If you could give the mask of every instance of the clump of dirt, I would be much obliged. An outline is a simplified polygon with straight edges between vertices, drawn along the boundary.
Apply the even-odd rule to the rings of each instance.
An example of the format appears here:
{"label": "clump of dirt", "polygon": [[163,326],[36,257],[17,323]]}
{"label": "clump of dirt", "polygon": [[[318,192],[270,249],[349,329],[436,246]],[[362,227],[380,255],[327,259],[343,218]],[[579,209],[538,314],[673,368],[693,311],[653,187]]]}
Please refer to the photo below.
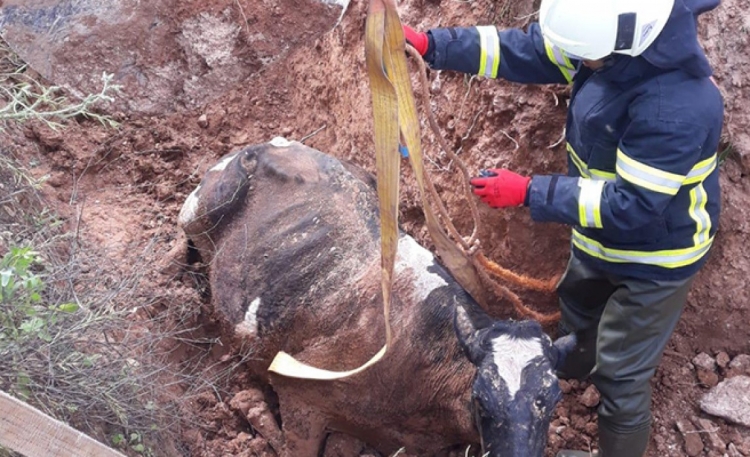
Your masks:
{"label": "clump of dirt", "polygon": [[[178,61],[170,78],[184,82],[167,87],[181,100],[179,110],[152,115],[135,112],[130,99],[111,108],[121,127],[115,131],[81,118],[58,132],[37,124],[27,124],[18,135],[7,130],[4,145],[39,177],[49,176],[43,192],[76,232],[111,258],[105,275],[114,278],[147,246],[166,260],[185,243],[175,225],[179,208],[204,174],[221,156],[244,145],[268,141],[275,136],[284,136],[374,171],[370,94],[365,71],[363,36],[367,2],[351,3],[336,28],[320,37],[305,33],[305,40],[288,39],[265,15],[254,20],[265,25],[263,41],[245,24],[256,24],[241,11],[262,11],[266,2],[216,0],[209,2],[183,2],[158,36],[180,36],[162,46],[148,46],[149,62]],[[750,226],[750,141],[747,137],[748,66],[747,16],[748,0],[727,0],[700,23],[707,51],[717,70],[716,79],[726,95],[727,116],[721,178],[723,188],[721,228],[709,261],[696,280],[685,311],[653,382],[655,424],[647,456],[722,455],[731,445],[741,455],[750,456],[750,431],[700,413],[697,402],[710,386],[700,379],[692,361],[699,352],[733,357],[750,352],[750,291],[745,286],[750,270],[746,248]],[[430,72],[430,101],[423,101],[435,115],[445,138],[471,170],[502,166],[527,174],[561,173],[566,169],[562,139],[568,90],[557,86],[525,86],[443,72]],[[189,455],[273,455],[272,448],[229,403],[235,394],[258,385],[242,373],[237,354],[227,353],[211,310],[203,310],[195,322],[208,326],[203,367],[225,373],[220,387],[186,397],[181,407],[193,419],[183,437]],[[568,256],[569,229],[559,225],[533,223],[525,209],[495,210],[482,206],[480,239],[486,255],[506,267],[534,278],[551,278],[562,273]],[[522,27],[532,20],[536,2],[497,2],[493,0],[458,2],[417,0],[400,5],[401,20],[420,30],[439,25],[495,24],[501,27]],[[586,382],[564,382],[565,399],[559,405],[550,433],[547,455],[554,455],[560,448],[595,448],[597,392]],[[472,227],[462,188],[466,185],[453,162],[439,149],[422,113],[422,130],[428,170],[459,230],[468,235]],[[207,303],[205,284],[196,274],[154,269],[139,286],[166,298],[148,311],[157,315],[187,297],[195,308]],[[199,60],[221,67],[246,64],[255,44],[269,46],[283,42],[289,44],[269,65],[230,70],[228,80],[204,67],[201,81],[222,80],[218,95],[202,106],[188,76]],[[412,172],[404,161],[400,215],[402,227],[424,245],[431,248]],[[686,449],[689,434],[682,433],[675,424],[684,419],[709,421],[728,448],[721,451],[705,436],[706,447]],[[302,27],[313,12],[290,2],[272,2],[270,11],[283,12],[284,23]],[[374,455],[363,446],[333,434],[328,455]],[[517,291],[528,306],[546,313],[556,311],[556,297]],[[100,72],[99,61],[89,58],[76,60],[79,74]],[[213,54],[216,35],[235,42],[233,52]],[[88,55],[86,42],[77,42],[76,55],[101,56],[101,46],[89,42],[97,51]],[[192,343],[186,343],[185,351],[174,351],[173,364],[184,363]],[[492,309],[498,317],[519,317],[499,304]],[[123,81],[132,82],[136,76],[124,74]],[[193,49],[192,55],[182,55],[180,49]]]}

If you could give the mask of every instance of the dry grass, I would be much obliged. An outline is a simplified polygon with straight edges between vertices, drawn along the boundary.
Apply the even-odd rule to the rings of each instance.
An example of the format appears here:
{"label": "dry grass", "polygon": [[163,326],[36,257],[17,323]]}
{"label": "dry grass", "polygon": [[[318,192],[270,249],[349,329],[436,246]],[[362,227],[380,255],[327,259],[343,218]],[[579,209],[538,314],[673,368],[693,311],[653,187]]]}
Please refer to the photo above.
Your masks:
{"label": "dry grass", "polygon": [[[155,269],[163,240],[153,239],[144,246],[132,246],[130,259],[121,259],[85,241],[75,216],[62,218],[47,204],[40,190],[44,184],[23,167],[12,152],[0,146],[0,336],[0,388],[109,445],[131,455],[165,456],[188,455],[180,446],[182,429],[197,426],[195,416],[182,409],[186,402],[207,392],[224,399],[236,367],[244,363],[241,356],[223,363],[214,363],[209,352],[218,339],[204,331],[199,299],[174,303],[162,295]],[[0,42],[0,125],[29,120],[59,127],[71,117],[84,115],[108,123],[106,115],[91,112],[93,98],[71,104],[63,95],[28,78],[24,64]],[[101,101],[113,87],[107,80],[99,97]],[[0,128],[0,135],[13,135],[12,130]],[[11,452],[0,448],[0,456],[10,456]]]}
{"label": "dry grass", "polygon": [[121,86],[112,83],[113,74],[102,73],[102,87],[100,92],[86,95],[81,99],[70,99],[60,87],[40,82],[34,73],[29,74],[27,66],[8,46],[4,41],[0,40],[0,129],[7,124],[33,120],[42,122],[54,129],[61,127],[63,122],[80,116],[96,120],[112,127],[117,127],[117,123],[108,115],[97,112],[97,106],[114,100],[113,96],[119,94]]}
{"label": "dry grass", "polygon": [[[131,455],[187,455],[179,445],[183,428],[201,426],[183,407],[191,397],[198,397],[208,392],[218,400],[226,398],[232,376],[245,361],[240,357],[221,363],[213,361],[209,351],[219,340],[205,331],[199,296],[193,301],[174,303],[160,294],[153,267],[159,261],[156,247],[164,240],[153,239],[131,258],[127,265],[97,247],[85,244],[69,221],[65,223],[46,207],[37,182],[5,151],[0,150],[0,185],[9,190],[0,202],[0,258],[6,257],[5,264],[0,263],[0,273],[10,270],[17,283],[25,283],[12,294],[0,295],[0,388],[90,435]],[[14,256],[27,259],[28,267],[9,259]]]}

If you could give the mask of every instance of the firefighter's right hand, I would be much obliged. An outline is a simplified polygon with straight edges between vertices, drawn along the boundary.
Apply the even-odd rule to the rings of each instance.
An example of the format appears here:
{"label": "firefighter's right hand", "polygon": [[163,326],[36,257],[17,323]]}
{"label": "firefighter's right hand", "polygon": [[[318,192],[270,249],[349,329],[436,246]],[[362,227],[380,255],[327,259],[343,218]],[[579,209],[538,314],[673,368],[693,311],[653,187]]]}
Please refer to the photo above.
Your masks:
{"label": "firefighter's right hand", "polygon": [[473,193],[481,198],[483,202],[494,208],[500,208],[524,205],[531,179],[531,178],[517,174],[506,169],[490,169],[481,171],[480,177],[471,178],[470,183],[473,188]]}
{"label": "firefighter's right hand", "polygon": [[427,34],[424,32],[418,32],[406,25],[402,25],[403,30],[405,38],[408,44],[415,48],[423,58],[428,51],[429,47],[429,40]]}

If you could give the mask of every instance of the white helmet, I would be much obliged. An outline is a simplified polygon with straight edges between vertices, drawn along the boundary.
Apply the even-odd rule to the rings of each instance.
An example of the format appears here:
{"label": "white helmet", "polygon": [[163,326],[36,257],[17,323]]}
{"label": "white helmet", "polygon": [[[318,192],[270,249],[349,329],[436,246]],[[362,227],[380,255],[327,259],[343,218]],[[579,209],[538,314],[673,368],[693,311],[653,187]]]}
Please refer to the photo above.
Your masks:
{"label": "white helmet", "polygon": [[595,60],[605,57],[613,52],[633,56],[640,55],[660,34],[670,15],[675,0],[541,0],[539,21],[543,36],[553,44],[571,56],[588,60]]}

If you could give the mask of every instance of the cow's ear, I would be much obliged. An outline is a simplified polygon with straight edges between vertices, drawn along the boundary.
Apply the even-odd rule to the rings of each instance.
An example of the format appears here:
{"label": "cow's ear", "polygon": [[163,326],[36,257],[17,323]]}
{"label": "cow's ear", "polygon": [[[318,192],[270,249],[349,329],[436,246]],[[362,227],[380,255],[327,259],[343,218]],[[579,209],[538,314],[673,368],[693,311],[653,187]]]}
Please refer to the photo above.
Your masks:
{"label": "cow's ear", "polygon": [[482,360],[486,352],[481,346],[481,340],[480,335],[482,330],[492,325],[493,321],[489,316],[476,306],[469,310],[463,304],[457,304],[455,309],[454,324],[455,331],[459,342],[466,355],[474,365],[478,365]]}
{"label": "cow's ear", "polygon": [[236,163],[243,168],[245,173],[248,177],[256,172],[257,166],[258,165],[257,148],[253,148],[251,147],[241,151],[240,160]]}

